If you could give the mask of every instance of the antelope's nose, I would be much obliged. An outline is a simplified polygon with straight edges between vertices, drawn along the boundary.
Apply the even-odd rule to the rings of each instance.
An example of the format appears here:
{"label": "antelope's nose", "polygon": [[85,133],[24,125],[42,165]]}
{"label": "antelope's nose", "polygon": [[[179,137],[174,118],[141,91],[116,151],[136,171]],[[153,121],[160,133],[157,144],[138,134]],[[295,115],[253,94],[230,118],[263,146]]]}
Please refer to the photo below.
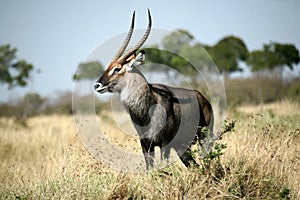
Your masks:
{"label": "antelope's nose", "polygon": [[97,89],[102,87],[103,85],[101,83],[97,82],[94,84],[94,88],[97,92]]}
{"label": "antelope's nose", "polygon": [[100,93],[104,93],[108,91],[108,86],[102,86],[104,85],[98,82],[96,82],[94,86],[95,91],[99,92]]}

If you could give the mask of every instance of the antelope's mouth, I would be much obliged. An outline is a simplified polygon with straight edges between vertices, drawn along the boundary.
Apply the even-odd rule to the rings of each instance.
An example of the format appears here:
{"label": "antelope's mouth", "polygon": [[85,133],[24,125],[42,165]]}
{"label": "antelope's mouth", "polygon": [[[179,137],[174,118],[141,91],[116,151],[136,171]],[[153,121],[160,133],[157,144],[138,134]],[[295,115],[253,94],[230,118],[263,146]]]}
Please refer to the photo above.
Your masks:
{"label": "antelope's mouth", "polygon": [[96,82],[98,83],[95,83],[94,87],[95,91],[100,92],[98,93],[103,93],[108,92],[108,86],[104,86],[100,83]]}

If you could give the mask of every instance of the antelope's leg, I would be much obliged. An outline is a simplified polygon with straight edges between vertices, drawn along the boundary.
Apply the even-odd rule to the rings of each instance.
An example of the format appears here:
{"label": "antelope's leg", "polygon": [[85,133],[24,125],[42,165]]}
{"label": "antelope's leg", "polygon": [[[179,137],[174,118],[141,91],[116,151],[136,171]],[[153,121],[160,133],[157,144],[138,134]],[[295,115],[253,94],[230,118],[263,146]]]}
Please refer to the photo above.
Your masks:
{"label": "antelope's leg", "polygon": [[165,161],[164,160],[169,158],[170,156],[170,150],[172,150],[168,147],[160,147],[161,151],[161,161]]}
{"label": "antelope's leg", "polygon": [[178,152],[177,153],[183,163],[186,167],[190,167],[191,165],[195,166],[199,166],[199,165],[194,158],[192,154],[194,152],[192,152],[190,147],[186,150],[185,151],[185,152],[181,154],[182,153]]}
{"label": "antelope's leg", "polygon": [[149,170],[152,166],[153,168],[154,160],[154,146],[150,140],[145,139],[141,139],[141,143],[142,149],[145,159],[146,165],[146,169]]}

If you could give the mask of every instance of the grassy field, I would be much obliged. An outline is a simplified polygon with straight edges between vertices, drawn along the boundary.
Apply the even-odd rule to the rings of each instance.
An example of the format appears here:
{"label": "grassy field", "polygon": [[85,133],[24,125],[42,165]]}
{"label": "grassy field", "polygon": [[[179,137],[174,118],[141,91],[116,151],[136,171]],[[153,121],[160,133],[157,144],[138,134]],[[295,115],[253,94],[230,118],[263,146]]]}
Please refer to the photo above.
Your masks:
{"label": "grassy field", "polygon": [[[15,123],[14,119],[0,118],[0,199],[242,199],[300,199],[300,109],[299,105],[286,101],[280,103],[258,106],[243,107],[229,112],[228,117],[236,122],[235,132],[227,133],[219,143],[228,144],[219,162],[213,162],[208,170],[204,171],[195,167],[187,169],[180,164],[175,163],[161,170],[143,174],[131,174],[113,171],[104,166],[90,156],[76,136],[76,131],[72,116],[62,116],[58,115],[34,117],[28,120],[28,126],[24,127]],[[115,126],[111,125],[111,116],[105,114],[104,121],[106,125],[105,129],[106,133],[113,133],[112,138],[125,148],[129,146],[139,152],[140,148],[136,139],[126,144],[127,139],[124,135],[119,136]]]}

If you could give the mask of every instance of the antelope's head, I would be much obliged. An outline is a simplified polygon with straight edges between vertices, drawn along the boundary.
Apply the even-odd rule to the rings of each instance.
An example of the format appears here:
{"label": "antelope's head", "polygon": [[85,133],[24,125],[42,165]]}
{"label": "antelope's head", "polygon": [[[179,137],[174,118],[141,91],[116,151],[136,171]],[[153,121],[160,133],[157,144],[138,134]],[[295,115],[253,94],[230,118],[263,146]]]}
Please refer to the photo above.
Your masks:
{"label": "antelope's head", "polygon": [[143,62],[145,57],[145,53],[143,50],[139,52],[139,54],[136,53],[139,49],[144,43],[148,37],[150,33],[152,21],[149,9],[148,10],[148,25],[146,30],[142,38],[134,47],[130,49],[125,53],[124,52],[129,42],[133,32],[134,26],[135,12],[133,13],[131,25],[128,34],[120,48],[115,55],[112,61],[108,66],[106,70],[95,84],[94,87],[97,92],[102,93],[109,92],[113,92],[117,91],[118,86],[126,74],[131,72],[135,66],[139,65]]}

